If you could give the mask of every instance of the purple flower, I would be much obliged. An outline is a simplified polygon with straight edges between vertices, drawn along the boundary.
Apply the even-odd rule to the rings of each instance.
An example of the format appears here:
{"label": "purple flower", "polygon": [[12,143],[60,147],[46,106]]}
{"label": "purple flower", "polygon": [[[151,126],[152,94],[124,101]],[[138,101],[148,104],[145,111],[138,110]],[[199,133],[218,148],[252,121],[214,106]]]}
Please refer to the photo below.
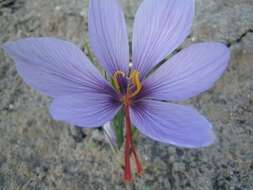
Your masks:
{"label": "purple flower", "polygon": [[89,6],[88,22],[90,44],[99,62],[110,75],[114,83],[114,87],[104,79],[79,48],[68,42],[53,38],[29,38],[5,43],[3,47],[16,64],[18,72],[28,84],[44,94],[55,98],[50,108],[50,113],[54,119],[65,121],[83,127],[96,127],[111,121],[122,106],[125,112],[125,180],[131,181],[130,160],[132,154],[136,161],[138,173],[141,173],[142,169],[132,142],[131,131],[131,123],[138,128],[141,133],[155,140],[180,146],[194,148],[206,146],[214,142],[215,138],[211,124],[192,107],[173,104],[164,101],[174,101],[185,100],[197,95],[210,88],[222,74],[228,65],[230,54],[229,49],[223,44],[211,42],[194,44],[178,53],[153,72],[150,71],[167,56],[175,50],[186,38],[190,31],[194,13],[194,0],[144,0],[138,11],[134,22],[132,46],[132,67],[129,67],[129,52],[128,39],[124,16],[117,0],[91,0]]}

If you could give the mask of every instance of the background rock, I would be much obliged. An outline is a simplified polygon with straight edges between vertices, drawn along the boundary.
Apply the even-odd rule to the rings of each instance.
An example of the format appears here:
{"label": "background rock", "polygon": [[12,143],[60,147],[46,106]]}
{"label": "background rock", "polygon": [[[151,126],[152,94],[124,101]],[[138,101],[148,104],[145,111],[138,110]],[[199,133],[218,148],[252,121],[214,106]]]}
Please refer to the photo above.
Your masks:
{"label": "background rock", "polygon": [[[253,0],[196,0],[196,15],[192,32],[183,46],[187,46],[189,43],[203,41],[217,41],[225,43],[231,48],[232,54],[231,64],[222,79],[218,81],[215,87],[202,95],[187,102],[195,105],[213,124],[218,137],[218,143],[205,149],[183,149],[168,145],[162,145],[146,138],[141,139],[139,147],[145,166],[145,172],[143,177],[137,178],[134,184],[127,186],[122,183],[121,178],[122,172],[117,165],[108,145],[103,140],[101,132],[95,132],[70,127],[66,124],[51,120],[47,110],[50,100],[34,91],[26,85],[17,74],[14,64],[0,51],[0,190],[44,190],[59,189],[63,190],[100,189],[114,190],[112,189],[162,190],[166,189],[177,190],[253,190],[253,61]],[[0,0],[0,43],[29,36],[57,36],[71,41],[82,47],[87,36],[87,0]],[[126,13],[127,22],[129,26],[129,35],[131,35],[131,27],[135,12],[141,0],[122,0]]]}

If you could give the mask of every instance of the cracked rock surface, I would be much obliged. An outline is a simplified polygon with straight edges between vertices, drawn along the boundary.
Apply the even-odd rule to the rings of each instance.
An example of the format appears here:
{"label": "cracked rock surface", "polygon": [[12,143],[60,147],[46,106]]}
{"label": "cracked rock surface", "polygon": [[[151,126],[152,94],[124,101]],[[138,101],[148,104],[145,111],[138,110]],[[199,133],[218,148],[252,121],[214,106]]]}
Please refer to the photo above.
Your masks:
{"label": "cracked rock surface", "polygon": [[[196,14],[191,34],[182,47],[187,46],[191,43],[203,41],[216,41],[225,43],[231,48],[232,54],[231,63],[224,75],[217,83],[215,87],[203,94],[186,102],[192,104],[212,122],[218,138],[218,142],[210,147],[202,149],[184,149],[169,145],[162,145],[142,136],[138,148],[141,154],[145,169],[143,177],[137,178],[133,184],[125,185],[121,180],[122,171],[118,166],[109,146],[105,142],[102,132],[98,130],[83,130],[72,127],[67,124],[53,121],[47,110],[50,100],[29,88],[17,74],[14,64],[0,49],[0,190],[101,190],[119,190],[123,189],[154,190],[253,190],[253,60],[253,0],[196,0]],[[87,37],[87,0],[0,0],[0,44],[8,41],[30,36],[54,36],[69,40],[82,47]],[[140,0],[122,0],[125,10],[130,36],[133,18]]]}

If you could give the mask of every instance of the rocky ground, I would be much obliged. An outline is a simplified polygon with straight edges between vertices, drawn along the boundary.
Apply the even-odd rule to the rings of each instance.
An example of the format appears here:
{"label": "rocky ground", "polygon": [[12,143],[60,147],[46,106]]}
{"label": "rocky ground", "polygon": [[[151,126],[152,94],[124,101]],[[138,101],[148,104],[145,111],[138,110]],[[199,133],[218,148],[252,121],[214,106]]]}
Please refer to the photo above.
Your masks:
{"label": "rocky ground", "polygon": [[[101,132],[97,130],[82,130],[51,120],[47,110],[50,100],[46,97],[40,95],[27,86],[17,74],[14,64],[13,65],[0,49],[0,190],[101,190],[133,189],[141,190],[253,190],[253,60],[253,0],[196,0],[196,15],[192,32],[184,46],[192,42],[205,41],[217,41],[225,43],[231,48],[232,56],[231,64],[222,79],[218,81],[215,87],[202,95],[187,102],[197,107],[213,124],[219,140],[215,145],[207,148],[194,150],[179,148],[173,146],[159,144],[143,137],[140,142],[139,149],[146,168],[143,177],[136,179],[135,183],[126,186],[121,180],[122,171],[118,167],[109,147],[106,143]],[[86,39],[87,31],[87,0],[0,0],[0,44],[6,41],[29,36],[56,36],[72,41],[81,47]],[[139,0],[123,0],[130,33],[131,25]]]}

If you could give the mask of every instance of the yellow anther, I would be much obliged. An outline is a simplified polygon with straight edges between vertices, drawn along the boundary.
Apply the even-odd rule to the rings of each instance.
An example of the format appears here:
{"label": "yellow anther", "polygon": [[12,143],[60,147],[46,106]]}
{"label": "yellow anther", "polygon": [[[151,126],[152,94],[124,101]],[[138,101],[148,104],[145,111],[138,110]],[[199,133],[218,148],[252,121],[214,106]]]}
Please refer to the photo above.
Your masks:
{"label": "yellow anther", "polygon": [[141,91],[142,87],[142,85],[140,79],[140,74],[137,70],[133,70],[130,75],[130,79],[132,83],[135,87],[136,88],[135,91],[130,94],[130,97],[134,97],[135,96]]}
{"label": "yellow anther", "polygon": [[116,71],[114,74],[112,80],[113,78],[114,85],[116,89],[116,90],[120,91],[120,85],[118,81],[118,78],[121,74],[121,76],[125,76],[125,73],[121,71]]}
{"label": "yellow anther", "polygon": [[126,95],[130,98],[134,97],[135,96],[141,91],[142,87],[142,85],[140,79],[140,74],[137,70],[133,70],[130,74],[130,75],[128,78],[125,73],[121,71],[117,71],[114,73],[112,78],[115,89],[119,92],[124,95]]}

